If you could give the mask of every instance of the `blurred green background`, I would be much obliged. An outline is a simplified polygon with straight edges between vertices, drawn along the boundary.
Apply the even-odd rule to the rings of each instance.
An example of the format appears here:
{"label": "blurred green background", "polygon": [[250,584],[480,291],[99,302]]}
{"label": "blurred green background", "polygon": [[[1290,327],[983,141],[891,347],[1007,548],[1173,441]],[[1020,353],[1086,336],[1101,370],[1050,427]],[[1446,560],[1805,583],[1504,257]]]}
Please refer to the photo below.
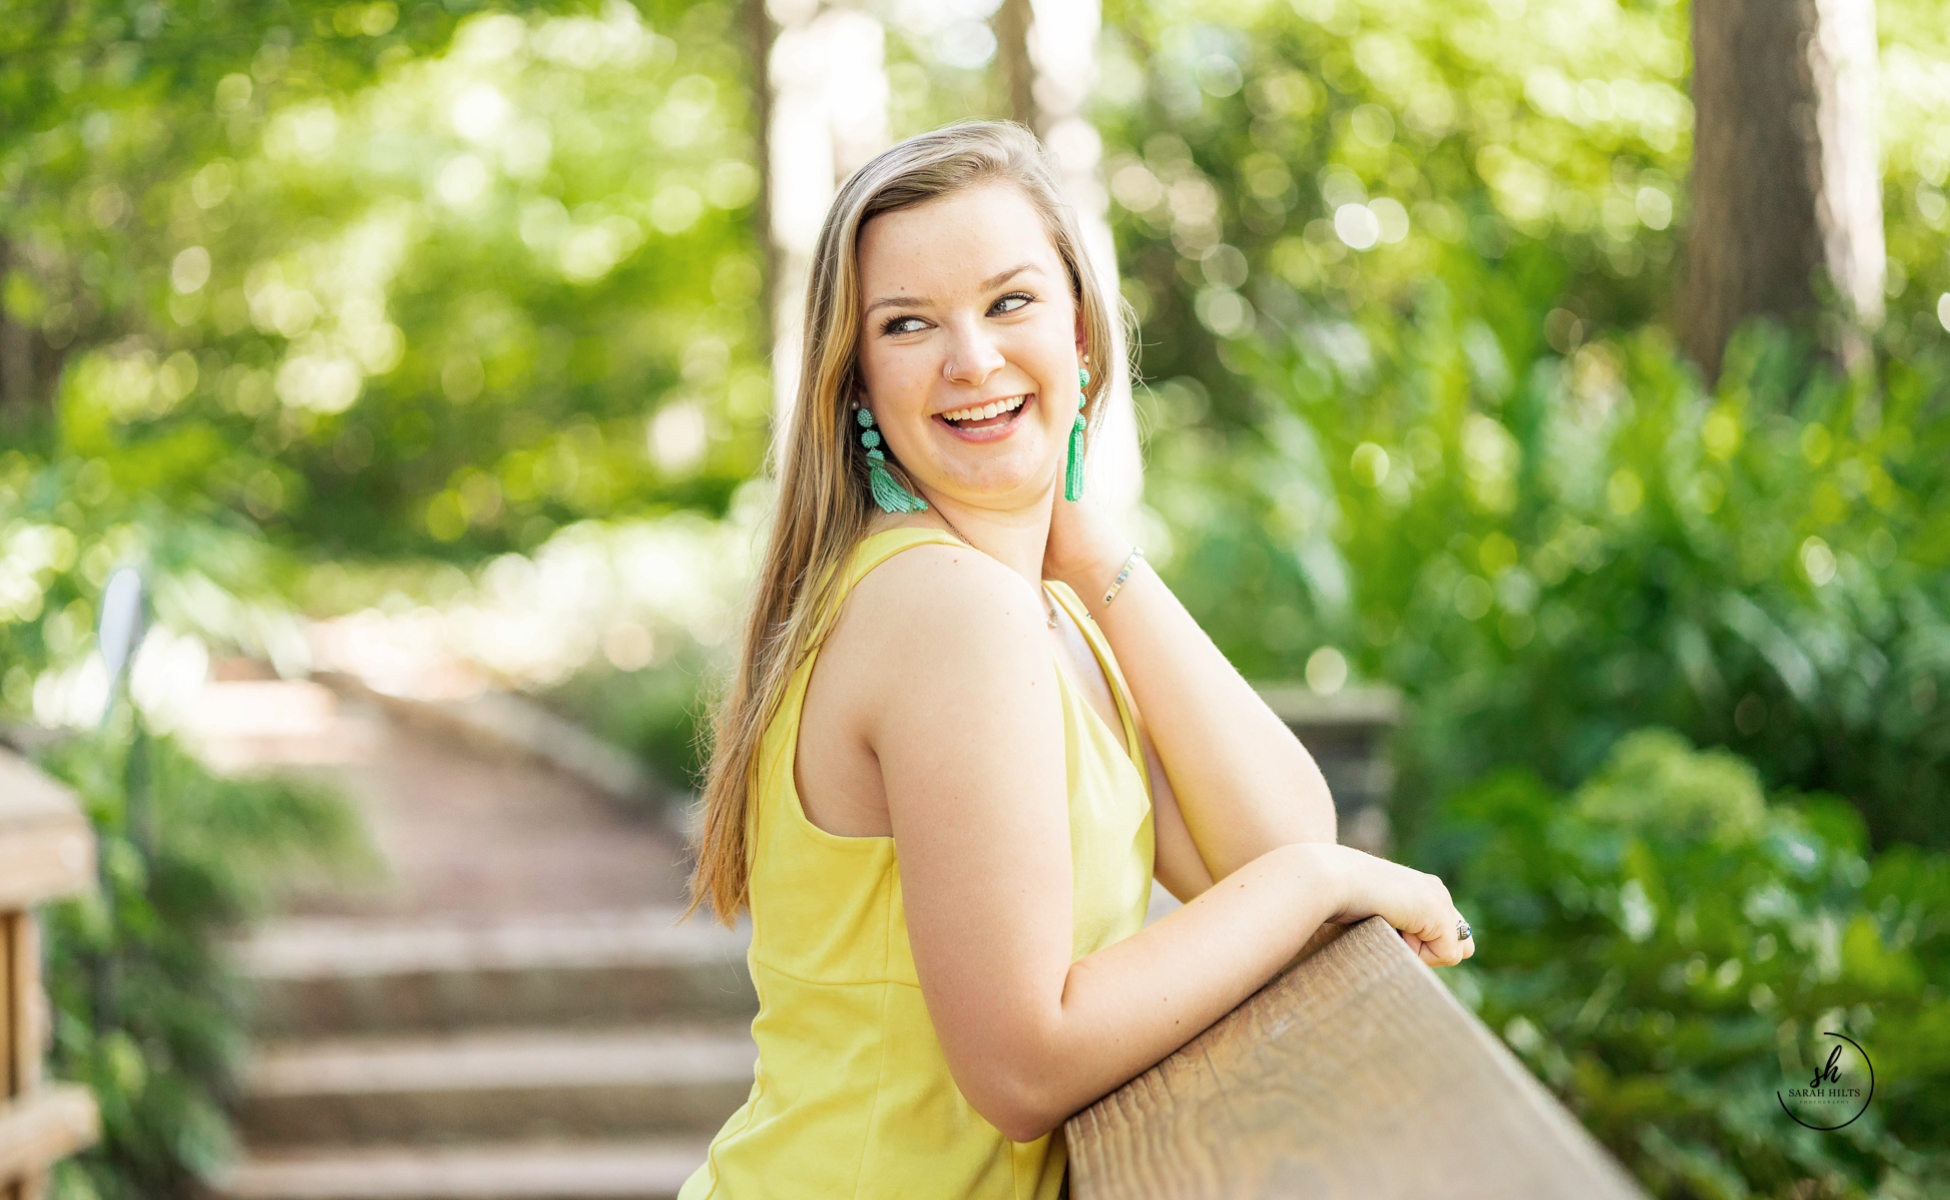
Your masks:
{"label": "blurred green background", "polygon": [[[1394,815],[1404,855],[1447,876],[1494,952],[1445,976],[1659,1197],[1950,1195],[1950,350],[1950,13],[1939,0],[1880,0],[1886,306],[1867,357],[1843,371],[1803,329],[1745,327],[1711,387],[1676,348],[1693,141],[1689,7],[1678,0],[1110,1],[1090,100],[1125,296],[1136,313],[1147,548],[1177,592],[1249,678],[1392,684],[1407,696]],[[17,724],[89,726],[107,690],[91,635],[109,570],[145,566],[161,633],[136,670],[137,703],[158,733],[213,657],[253,657],[290,676],[326,666],[311,621],[403,620],[490,684],[526,691],[636,753],[679,790],[695,782],[700,687],[722,663],[769,493],[762,471],[772,410],[761,78],[751,8],[726,3],[482,4],[3,0],[0,43],[0,715]],[[213,1111],[158,1137],[179,1102],[141,1104],[176,1034],[96,1028],[81,1002],[62,1008],[64,1068],[127,1100],[72,1188],[161,1195],[222,1152]],[[890,135],[1011,109],[987,3],[871,5],[884,23]],[[1844,1025],[1874,1046],[1879,1100],[1850,1131],[1820,1136],[1785,1122],[1768,1094],[1822,1030]],[[268,854],[330,818],[276,787],[221,800],[296,814],[223,826]],[[108,839],[121,837],[114,780],[74,755],[49,764],[85,787]],[[209,930],[249,908],[250,883],[205,887],[177,921]],[[177,1074],[218,1095],[226,1056],[177,1049]],[[56,952],[101,952],[113,921],[57,925]]]}

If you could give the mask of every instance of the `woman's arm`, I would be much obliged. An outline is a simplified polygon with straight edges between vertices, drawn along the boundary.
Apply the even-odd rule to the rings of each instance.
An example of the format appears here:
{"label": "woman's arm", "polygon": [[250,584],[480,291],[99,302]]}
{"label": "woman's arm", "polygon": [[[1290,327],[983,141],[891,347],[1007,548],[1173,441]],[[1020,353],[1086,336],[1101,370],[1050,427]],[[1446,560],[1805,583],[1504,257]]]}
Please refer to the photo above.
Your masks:
{"label": "woman's arm", "polygon": [[1180,809],[1172,786],[1141,713],[1134,713],[1138,739],[1143,752],[1150,789],[1154,821],[1154,877],[1176,899],[1186,903],[1213,886],[1214,880]]}
{"label": "woman's arm", "polygon": [[1140,560],[1110,606],[1102,598],[1132,548],[1102,515],[1088,505],[1057,500],[1045,572],[1069,584],[1084,601],[1112,646],[1194,841],[1214,879],[1221,879],[1278,845],[1336,840],[1335,812],[1331,795],[1311,755],[1217,648],[1155,572]]}
{"label": "woman's arm", "polygon": [[898,855],[902,897],[918,981],[955,1081],[976,1110],[1014,1140],[1030,1140],[1167,1055],[1250,995],[1296,954],[1321,923],[1380,913],[1421,940],[1412,942],[1430,963],[1456,962],[1468,949],[1455,940],[1455,909],[1437,879],[1333,844],[1286,845],[1255,857],[1181,909],[1130,938],[1072,962],[1072,883],[1063,732],[1053,652],[1033,588],[994,560],[956,548],[917,546],[865,578],[849,599],[860,628],[875,630],[875,647],[857,684],[864,740],[879,763]]}

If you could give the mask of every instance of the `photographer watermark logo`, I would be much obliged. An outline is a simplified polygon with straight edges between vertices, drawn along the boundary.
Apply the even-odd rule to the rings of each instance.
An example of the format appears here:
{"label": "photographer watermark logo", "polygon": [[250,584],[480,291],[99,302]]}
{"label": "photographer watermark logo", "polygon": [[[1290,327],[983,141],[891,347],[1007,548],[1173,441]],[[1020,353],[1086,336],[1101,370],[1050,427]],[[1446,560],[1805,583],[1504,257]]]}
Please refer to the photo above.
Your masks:
{"label": "photographer watermark logo", "polygon": [[1865,1112],[1874,1091],[1874,1071],[1868,1055],[1859,1043],[1841,1033],[1830,1032],[1823,1035],[1836,1041],[1806,1084],[1777,1090],[1777,1099],[1789,1117],[1805,1127],[1820,1131],[1838,1130],[1852,1123]]}

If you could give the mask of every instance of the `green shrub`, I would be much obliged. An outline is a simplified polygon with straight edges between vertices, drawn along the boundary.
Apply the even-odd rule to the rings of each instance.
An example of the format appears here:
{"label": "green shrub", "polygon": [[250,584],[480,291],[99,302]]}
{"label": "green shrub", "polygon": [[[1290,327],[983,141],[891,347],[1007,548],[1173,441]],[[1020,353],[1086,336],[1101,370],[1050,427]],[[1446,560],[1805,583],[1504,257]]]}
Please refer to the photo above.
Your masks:
{"label": "green shrub", "polygon": [[1235,351],[1261,409],[1258,427],[1155,444],[1171,467],[1154,475],[1153,501],[1175,526],[1200,532],[1172,566],[1173,581],[1234,661],[1254,675],[1293,674],[1321,644],[1338,646],[1361,674],[1394,682],[1410,693],[1414,717],[1400,744],[1407,827],[1420,804],[1505,765],[1527,766],[1560,787],[1585,777],[1627,729],[1660,723],[1753,760],[1770,786],[1836,792],[1860,806],[1875,841],[1950,845],[1950,644],[1950,421],[1931,364],[1885,359],[1879,375],[1845,381],[1811,364],[1793,342],[1758,328],[1735,343],[1717,394],[1706,395],[1656,330],[1528,362],[1504,396],[1484,392],[1460,298],[1430,282],[1397,343],[1361,379],[1305,337]]}
{"label": "green shrub", "polygon": [[349,862],[360,844],[350,810],[322,793],[280,781],[215,778],[170,739],[81,737],[42,757],[39,766],[76,789],[100,839],[101,889],[93,894],[45,911],[47,981],[54,1017],[53,1074],[89,1085],[102,1109],[103,1141],[58,1171],[56,1194],[66,1200],[147,1200],[188,1194],[194,1178],[219,1167],[233,1147],[224,1108],[244,1044],[243,996],[221,953],[220,936],[263,909],[293,870],[315,870]]}
{"label": "green shrub", "polygon": [[[1623,738],[1602,769],[1567,798],[1520,770],[1505,772],[1453,797],[1435,812],[1417,853],[1421,862],[1442,873],[1478,932],[1478,956],[1444,977],[1658,1197],[1923,1197],[1950,1187],[1950,884],[1950,857],[1902,846],[1871,859],[1859,815],[1831,796],[1781,796],[1767,803],[1755,770],[1725,750],[1695,751],[1669,730],[1646,730]],[[1875,1094],[1862,1118],[1838,1132],[1820,1133],[1791,1122],[1774,1094],[1820,1060],[1819,1035],[1842,1030],[1863,1043],[1874,1064]]]}
{"label": "green shrub", "polygon": [[[1323,648],[1411,694],[1413,721],[1400,746],[1405,827],[1419,806],[1500,766],[1525,765],[1565,788],[1590,772],[1624,730],[1657,723],[1749,757],[1771,785],[1832,791],[1860,805],[1875,840],[1950,845],[1950,537],[1950,424],[1940,298],[1950,281],[1940,235],[1944,154],[1934,91],[1908,87],[1886,115],[1890,311],[1866,376],[1844,382],[1774,334],[1749,332],[1715,391],[1703,388],[1668,336],[1688,213],[1685,5],[1431,4],[1421,0],[1315,0],[1219,7],[1149,1],[1109,5],[1098,118],[1125,293],[1142,317],[1140,419],[1147,432],[1146,496],[1179,548],[1159,561],[1188,607],[1249,676],[1295,676]],[[1916,80],[1942,60],[1942,40],[1916,0],[1882,4],[1888,68]]]}
{"label": "green shrub", "polygon": [[694,650],[676,659],[641,670],[623,671],[604,664],[592,665],[537,697],[541,702],[637,758],[676,793],[701,788],[706,768],[705,705],[703,681],[712,664]]}

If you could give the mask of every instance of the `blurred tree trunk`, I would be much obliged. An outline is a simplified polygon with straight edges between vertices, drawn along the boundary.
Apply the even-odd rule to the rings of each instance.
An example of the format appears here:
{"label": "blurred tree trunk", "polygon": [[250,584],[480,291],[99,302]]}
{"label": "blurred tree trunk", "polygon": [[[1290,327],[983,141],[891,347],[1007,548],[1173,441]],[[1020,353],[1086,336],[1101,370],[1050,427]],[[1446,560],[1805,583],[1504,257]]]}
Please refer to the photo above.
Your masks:
{"label": "blurred tree trunk", "polygon": [[1711,381],[1717,379],[1727,339],[1746,318],[1765,315],[1806,326],[1825,309],[1840,319],[1823,337],[1846,363],[1866,353],[1865,327],[1881,317],[1885,268],[1876,105],[1877,48],[1874,0],[1694,0],[1692,15],[1696,125],[1692,187],[1694,207],[1682,299],[1682,343]]}
{"label": "blurred tree trunk", "polygon": [[1033,19],[1031,0],[1003,0],[994,20],[998,56],[1009,119],[1034,129],[1040,128],[1034,97],[1035,68],[1030,55],[1029,40]]}
{"label": "blurred tree trunk", "polygon": [[[17,434],[29,424],[36,391],[36,376],[34,360],[33,329],[9,311],[0,294],[0,428],[11,434]],[[14,266],[12,245],[5,237],[0,236],[0,289],[3,289]]]}
{"label": "blurred tree trunk", "polygon": [[[997,57],[1010,108],[1009,117],[1034,129],[1055,157],[1058,186],[1077,216],[1090,264],[1106,299],[1113,305],[1121,304],[1118,264],[1108,217],[1108,193],[1099,175],[1102,139],[1083,111],[1097,76],[1095,46],[1102,25],[1099,0],[1004,0],[993,19],[998,45]],[[1113,346],[1096,348],[1089,369],[1096,374],[1109,367],[1111,388],[1091,434],[1087,494],[1115,518],[1127,532],[1135,532],[1143,485],[1141,452],[1132,397],[1125,329],[1121,321],[1113,320]]]}
{"label": "blurred tree trunk", "polygon": [[762,310],[760,329],[761,344],[769,348],[775,341],[775,291],[779,270],[779,252],[772,235],[771,214],[773,176],[769,169],[773,89],[770,78],[770,60],[778,30],[767,11],[765,0],[741,0],[740,19],[749,54],[753,109],[755,113],[755,156],[759,169],[759,186],[752,217],[755,240],[764,258],[759,302]]}
{"label": "blurred tree trunk", "polygon": [[804,304],[817,238],[840,182],[887,145],[889,89],[884,60],[884,28],[866,10],[824,0],[769,0],[764,11],[775,24],[766,63],[770,90],[766,159],[773,326],[774,436],[784,437],[795,408],[803,348]]}

